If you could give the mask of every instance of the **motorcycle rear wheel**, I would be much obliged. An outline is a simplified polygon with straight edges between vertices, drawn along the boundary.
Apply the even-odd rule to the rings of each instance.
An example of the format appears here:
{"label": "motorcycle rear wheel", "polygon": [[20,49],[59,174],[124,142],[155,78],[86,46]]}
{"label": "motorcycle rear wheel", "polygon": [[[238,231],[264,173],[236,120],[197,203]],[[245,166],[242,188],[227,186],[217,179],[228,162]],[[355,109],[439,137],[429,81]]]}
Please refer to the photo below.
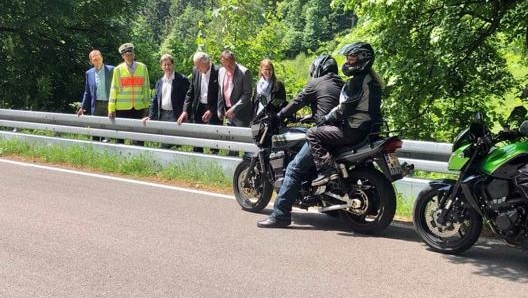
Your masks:
{"label": "motorcycle rear wheel", "polygon": [[373,168],[364,168],[351,171],[347,180],[347,184],[352,185],[352,191],[348,194],[352,198],[360,198],[364,209],[360,212],[356,209],[348,209],[340,210],[340,218],[348,224],[353,231],[366,234],[370,234],[379,232],[387,227],[393,220],[396,210],[396,196],[391,182],[380,172]]}
{"label": "motorcycle rear wheel", "polygon": [[262,210],[267,206],[271,199],[273,187],[267,178],[261,174],[260,168],[262,168],[258,160],[256,164],[251,178],[249,178],[248,183],[245,187],[242,185],[249,169],[250,161],[244,160],[236,167],[233,179],[233,188],[236,200],[243,210],[253,212],[258,212]]}
{"label": "motorcycle rear wheel", "polygon": [[[468,208],[458,205],[452,207],[457,213],[456,217],[451,216],[447,224],[441,225],[436,221],[436,217],[440,210],[438,205],[440,194],[439,190],[428,187],[420,192],[415,202],[413,213],[413,221],[415,229],[425,243],[434,251],[447,254],[458,254],[470,248],[479,238],[483,225],[482,217],[472,208]],[[462,208],[458,210],[453,208]]]}

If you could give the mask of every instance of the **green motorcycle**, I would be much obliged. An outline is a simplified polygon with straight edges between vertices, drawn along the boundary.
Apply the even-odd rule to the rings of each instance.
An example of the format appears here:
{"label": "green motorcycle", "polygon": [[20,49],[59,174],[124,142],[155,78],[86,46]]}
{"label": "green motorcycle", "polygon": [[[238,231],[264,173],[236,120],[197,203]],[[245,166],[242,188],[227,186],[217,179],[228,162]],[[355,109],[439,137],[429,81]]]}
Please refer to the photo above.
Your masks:
{"label": "green motorcycle", "polygon": [[[415,202],[413,213],[413,222],[416,230],[426,244],[434,251],[449,254],[457,254],[469,249],[479,238],[485,220],[495,234],[510,244],[528,249],[528,142],[522,140],[528,136],[528,121],[523,121],[527,111],[524,107],[516,107],[508,118],[507,123],[499,133],[493,134],[484,122],[482,114],[478,113],[468,128],[462,131],[454,140],[452,153],[448,163],[448,170],[459,171],[458,179],[445,179],[430,181],[429,186],[420,192]],[[510,130],[509,125],[516,128]]]}

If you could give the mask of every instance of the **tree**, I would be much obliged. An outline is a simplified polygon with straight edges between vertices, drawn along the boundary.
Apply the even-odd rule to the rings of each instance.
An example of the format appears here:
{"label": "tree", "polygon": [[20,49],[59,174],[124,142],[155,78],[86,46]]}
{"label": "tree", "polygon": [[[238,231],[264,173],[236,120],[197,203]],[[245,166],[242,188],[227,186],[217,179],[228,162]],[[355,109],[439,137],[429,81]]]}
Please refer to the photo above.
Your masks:
{"label": "tree", "polygon": [[101,50],[107,61],[117,61],[118,57],[117,49],[120,43],[129,38],[128,20],[135,17],[135,11],[142,1],[122,0],[82,0],[76,1],[62,0],[34,2],[7,0],[0,13],[0,38],[3,42],[0,46],[0,62],[5,68],[0,84],[0,96],[3,107],[55,111],[67,111],[69,103],[80,99],[84,78],[83,74],[88,66],[88,52],[95,48]]}
{"label": "tree", "polygon": [[461,127],[465,126],[475,110],[485,110],[492,121],[499,117],[492,112],[494,102],[517,84],[509,70],[501,52],[505,44],[524,39],[525,47],[528,28],[528,2],[519,0],[493,0],[481,1],[459,0],[368,1],[350,0],[334,0],[336,4],[345,5],[359,16],[360,28],[345,38],[344,42],[361,39],[371,42],[375,46],[377,54],[375,66],[388,80],[384,110],[393,127],[405,129],[409,138],[449,140]]}

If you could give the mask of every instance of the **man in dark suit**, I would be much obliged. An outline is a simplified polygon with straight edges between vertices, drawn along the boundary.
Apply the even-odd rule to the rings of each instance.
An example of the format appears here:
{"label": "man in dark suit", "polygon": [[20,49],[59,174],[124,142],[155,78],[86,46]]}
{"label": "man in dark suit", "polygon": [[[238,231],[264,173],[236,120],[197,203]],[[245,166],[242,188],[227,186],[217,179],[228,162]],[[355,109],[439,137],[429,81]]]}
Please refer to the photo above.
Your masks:
{"label": "man in dark suit", "polygon": [[94,50],[90,52],[89,57],[90,62],[94,67],[90,68],[85,74],[85,89],[81,103],[81,107],[77,112],[78,117],[82,115],[89,110],[91,115],[104,116],[106,117],[108,113],[107,109],[111,83],[114,66],[110,65],[105,65],[103,61],[103,56],[99,50]]}
{"label": "man in dark suit", "polygon": [[[179,124],[185,122],[190,118],[191,123],[221,125],[221,122],[217,115],[218,91],[218,67],[212,64],[210,56],[203,52],[196,52],[193,57],[193,66],[191,83],[186,95],[182,113],[176,122]],[[193,152],[203,152],[203,148],[199,147],[194,147]],[[218,153],[218,149],[211,149],[211,152],[215,154]]]}
{"label": "man in dark suit", "polygon": [[176,122],[176,121],[182,112],[185,98],[190,82],[185,76],[173,70],[173,65],[174,61],[171,55],[165,54],[161,56],[160,61],[161,67],[164,72],[163,77],[158,80],[155,87],[155,94],[150,105],[148,116],[144,117],[141,121],[155,120]]}
{"label": "man in dark suit", "polygon": [[[165,54],[160,57],[160,64],[164,74],[157,82],[155,88],[156,91],[149,108],[149,114],[141,120],[144,122],[151,120],[167,121],[176,122],[182,112],[186,94],[190,84],[189,80],[183,75],[174,71],[173,66],[174,61],[171,55]],[[169,146],[163,145],[161,146],[165,148]]]}
{"label": "man in dark suit", "polygon": [[218,100],[218,108],[217,112],[220,120],[227,118],[226,124],[229,126],[249,127],[251,119],[253,105],[252,104],[252,82],[250,70],[236,62],[234,54],[228,50],[222,52],[220,59],[223,67],[219,68],[218,81],[219,85]]}

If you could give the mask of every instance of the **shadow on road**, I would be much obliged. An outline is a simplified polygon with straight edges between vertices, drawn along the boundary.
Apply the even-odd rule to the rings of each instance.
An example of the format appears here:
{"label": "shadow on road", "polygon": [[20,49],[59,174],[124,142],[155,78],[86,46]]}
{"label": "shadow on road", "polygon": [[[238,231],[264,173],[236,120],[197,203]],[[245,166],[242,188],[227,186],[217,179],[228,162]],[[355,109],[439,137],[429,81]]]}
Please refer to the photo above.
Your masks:
{"label": "shadow on road", "polygon": [[458,264],[470,264],[477,268],[475,274],[483,276],[491,276],[517,282],[528,283],[528,251],[518,248],[510,247],[499,241],[494,239],[480,239],[477,244],[462,254],[457,256],[446,255],[446,258],[451,262]]}
{"label": "shadow on road", "polygon": [[[492,276],[516,282],[528,283],[528,251],[519,248],[509,247],[501,241],[496,239],[482,237],[472,248],[462,254],[457,256],[449,255],[443,255],[447,260],[453,263],[460,264],[470,264],[476,268],[475,274],[483,276]],[[394,222],[388,227],[380,233],[373,235],[366,235],[353,232],[339,218],[323,214],[310,212],[303,212],[300,211],[292,213],[293,224],[287,229],[313,230],[336,231],[338,235],[344,236],[361,237],[380,237],[398,240],[423,243],[421,239],[416,233],[410,223]],[[261,213],[269,215],[272,210],[266,209]],[[422,244],[423,249],[428,249],[426,245]]]}
{"label": "shadow on road", "polygon": [[[399,240],[418,242],[422,242],[415,232],[410,223],[393,222],[389,227],[379,233],[372,235],[367,235],[354,232],[343,222],[338,217],[325,214],[312,212],[294,211],[292,214],[292,225],[288,227],[288,229],[309,230],[337,231],[339,235],[345,236],[366,237],[381,237]],[[273,211],[270,209],[265,209],[260,213],[268,215]]]}

